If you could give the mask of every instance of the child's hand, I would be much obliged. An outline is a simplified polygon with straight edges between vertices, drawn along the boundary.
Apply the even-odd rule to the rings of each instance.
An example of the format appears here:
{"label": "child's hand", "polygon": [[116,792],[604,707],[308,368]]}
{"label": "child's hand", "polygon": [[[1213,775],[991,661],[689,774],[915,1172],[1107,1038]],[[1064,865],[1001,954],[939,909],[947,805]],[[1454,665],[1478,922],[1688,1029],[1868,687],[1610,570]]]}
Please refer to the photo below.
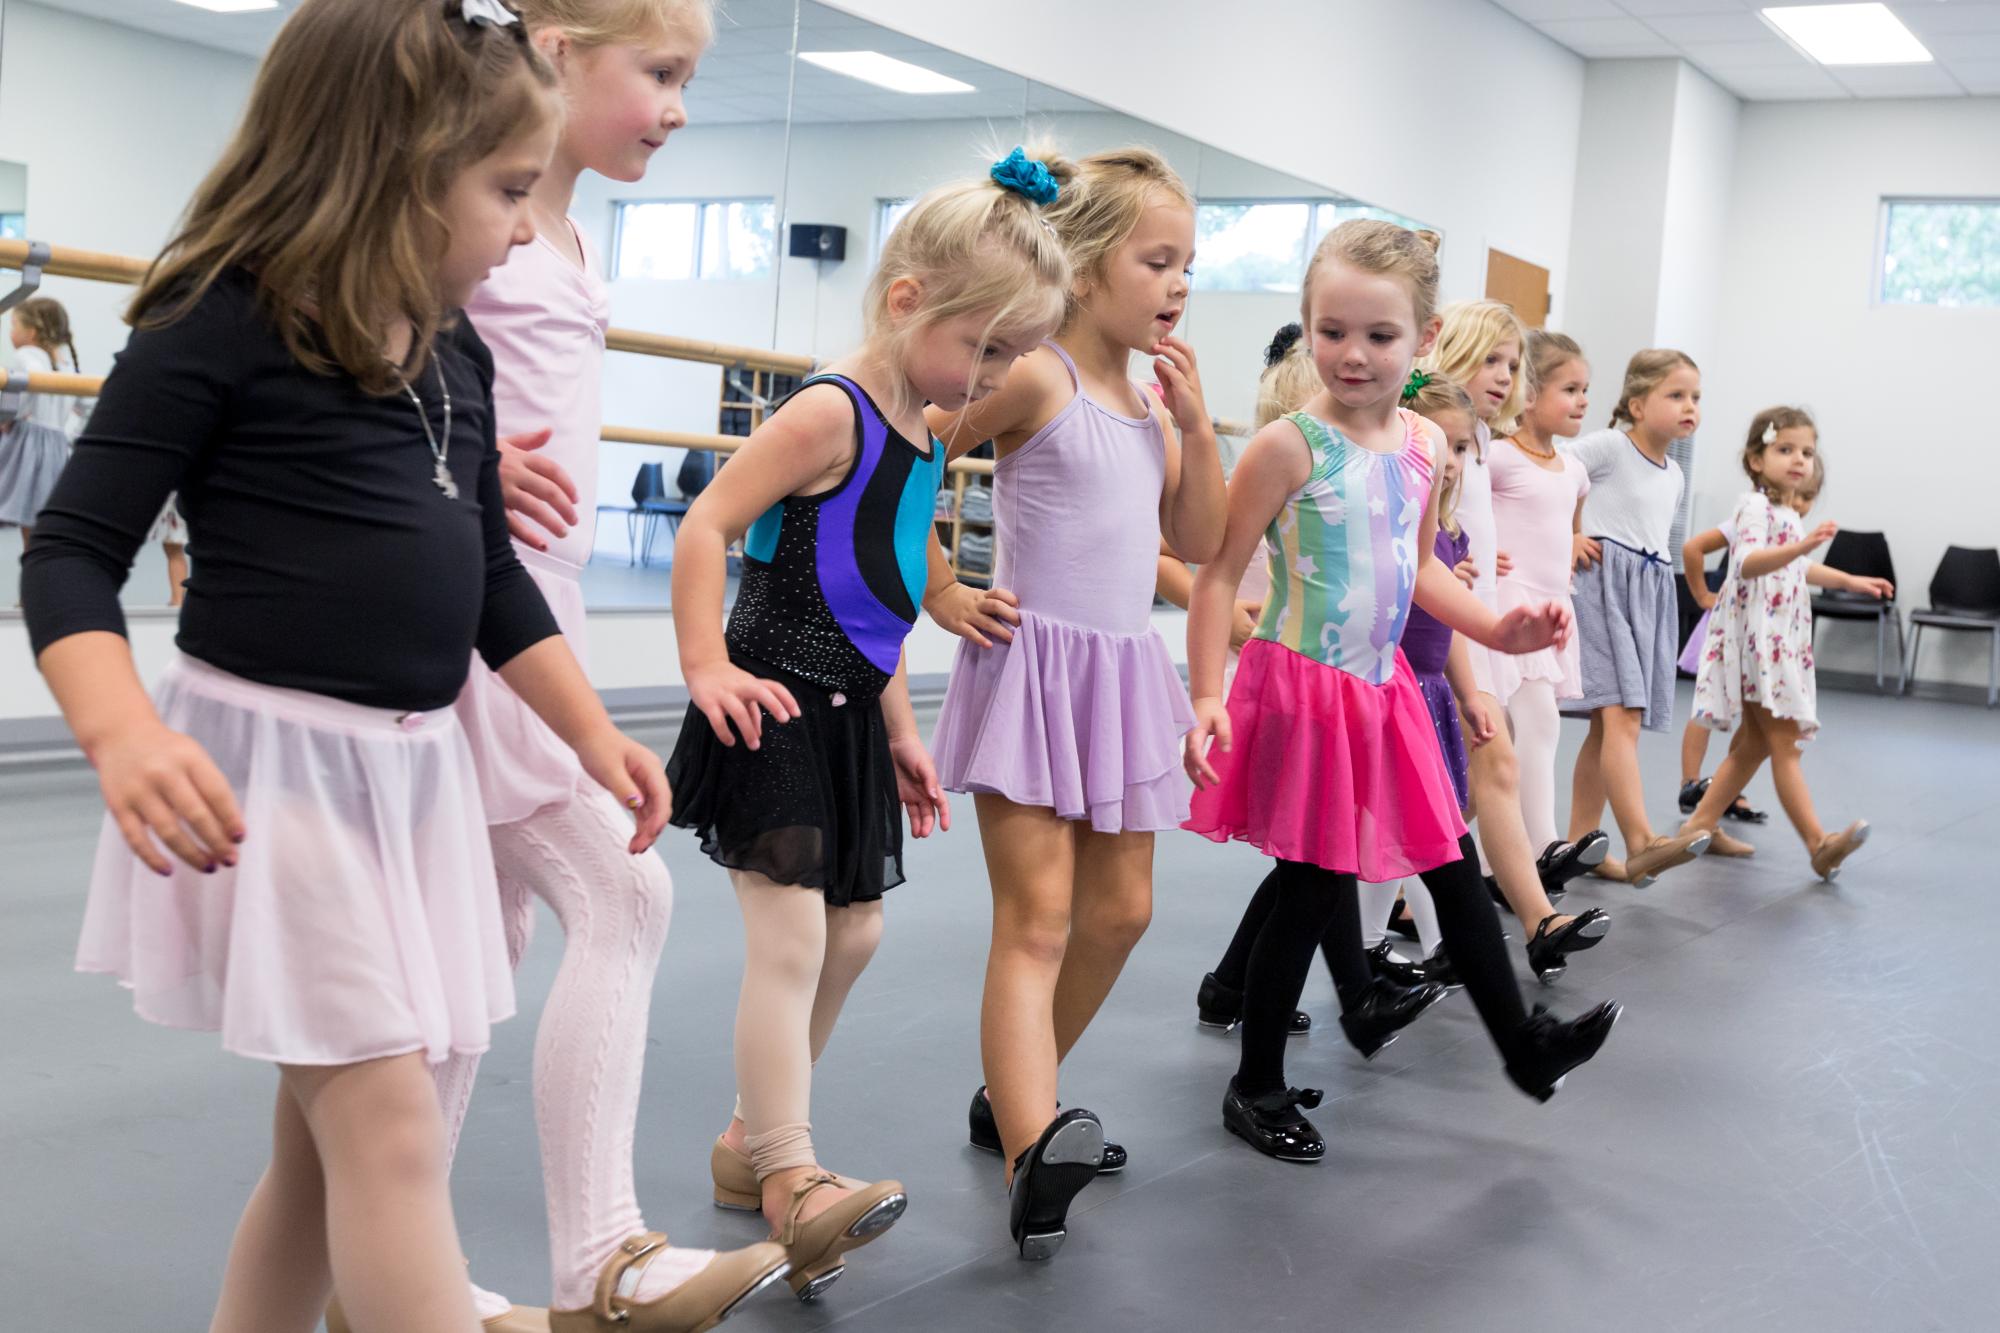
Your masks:
{"label": "child's hand", "polygon": [[1490,647],[1511,654],[1523,654],[1549,647],[1562,648],[1568,643],[1573,627],[1571,613],[1557,602],[1546,602],[1538,605],[1519,607],[1499,618]]}
{"label": "child's hand", "polygon": [[1231,723],[1225,706],[1220,698],[1208,696],[1193,701],[1197,725],[1184,738],[1184,768],[1198,789],[1219,784],[1219,775],[1207,759],[1212,744],[1225,753],[1231,749]]}
{"label": "child's hand", "polygon": [[1700,610],[1707,611],[1712,610],[1718,601],[1716,593],[1704,587],[1691,590],[1693,600]]}
{"label": "child's hand", "polygon": [[579,491],[565,469],[551,459],[533,452],[547,444],[553,432],[546,429],[502,438],[497,442],[500,455],[500,480],[511,535],[536,551],[546,551],[549,545],[544,532],[563,538],[578,521]]}
{"label": "child's hand", "polygon": [[801,710],[787,688],[778,682],[761,679],[727,661],[691,672],[687,681],[692,702],[708,719],[718,738],[727,746],[737,743],[730,724],[752,751],[760,748],[763,713],[768,712],[781,724],[797,716]]}
{"label": "child's hand", "polygon": [[1487,696],[1475,693],[1471,698],[1460,702],[1460,711],[1471,748],[1476,749],[1490,742],[1497,733],[1497,724],[1493,711],[1486,702]]}
{"label": "child's hand", "polygon": [[941,788],[933,762],[919,736],[912,735],[893,739],[888,744],[895,769],[899,799],[905,808],[911,833],[914,838],[925,838],[935,829],[949,831],[949,802]]}
{"label": "child's hand", "polygon": [[1451,572],[1469,589],[1474,588],[1479,576],[1479,566],[1474,558],[1469,555],[1454,566]]}
{"label": "child's hand", "polygon": [[1894,599],[1895,593],[1893,584],[1887,579],[1869,576],[1851,576],[1848,585],[1850,591],[1884,600]]}
{"label": "child's hand", "polygon": [[627,847],[630,854],[640,854],[652,847],[671,813],[671,793],[660,758],[652,751],[607,724],[576,747],[576,754],[586,773],[636,816],[637,828]]}
{"label": "child's hand", "polygon": [[1580,571],[1587,568],[1595,567],[1602,559],[1601,543],[1594,539],[1581,534],[1574,534],[1573,539],[1572,561],[1573,568]]}
{"label": "child's hand", "polygon": [[1182,339],[1167,337],[1156,344],[1154,367],[1161,388],[1163,400],[1184,435],[1209,428],[1210,422],[1193,349]]}
{"label": "child's hand", "polygon": [[1510,575],[1514,569],[1514,563],[1509,554],[1503,551],[1496,551],[1496,577],[1504,578]]}
{"label": "child's hand", "polygon": [[97,771],[106,806],[133,854],[161,876],[172,875],[171,861],[160,850],[160,844],[192,868],[208,873],[237,863],[236,845],[246,836],[243,820],[228,782],[199,743],[154,721],[116,734],[93,748],[90,758]]}
{"label": "child's hand", "polygon": [[1834,521],[1826,521],[1817,525],[1801,542],[1801,550],[1809,552],[1831,540],[1839,529]]}
{"label": "child's hand", "polygon": [[1005,588],[979,589],[954,580],[925,599],[924,608],[940,626],[982,648],[991,647],[994,639],[1002,643],[1011,643],[1013,635],[1010,627],[1020,623],[1018,598]]}
{"label": "child's hand", "polygon": [[1232,649],[1240,649],[1253,637],[1263,611],[1262,603],[1238,600],[1235,604],[1230,643]]}

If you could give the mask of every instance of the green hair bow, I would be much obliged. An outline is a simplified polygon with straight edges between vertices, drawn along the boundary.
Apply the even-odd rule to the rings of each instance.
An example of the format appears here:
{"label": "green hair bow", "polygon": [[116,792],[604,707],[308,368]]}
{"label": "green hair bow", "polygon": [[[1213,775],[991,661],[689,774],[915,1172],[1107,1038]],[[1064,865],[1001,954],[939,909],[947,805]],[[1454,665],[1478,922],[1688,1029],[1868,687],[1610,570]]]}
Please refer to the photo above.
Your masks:
{"label": "green hair bow", "polygon": [[1401,394],[1400,401],[1406,404],[1412,400],[1424,389],[1437,378],[1428,372],[1418,369],[1413,371]]}

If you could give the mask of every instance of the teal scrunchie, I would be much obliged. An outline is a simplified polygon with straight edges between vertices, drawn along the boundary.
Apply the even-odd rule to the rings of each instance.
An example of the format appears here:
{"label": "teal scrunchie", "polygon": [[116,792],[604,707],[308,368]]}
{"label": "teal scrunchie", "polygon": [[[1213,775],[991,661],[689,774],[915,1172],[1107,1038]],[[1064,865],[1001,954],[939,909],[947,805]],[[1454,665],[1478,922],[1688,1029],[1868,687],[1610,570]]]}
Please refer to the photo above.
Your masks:
{"label": "teal scrunchie", "polygon": [[1054,202],[1059,197],[1060,185],[1042,162],[1028,158],[1022,147],[1016,146],[1008,156],[993,164],[990,171],[991,178],[1005,189],[1021,194],[1038,205],[1045,206]]}

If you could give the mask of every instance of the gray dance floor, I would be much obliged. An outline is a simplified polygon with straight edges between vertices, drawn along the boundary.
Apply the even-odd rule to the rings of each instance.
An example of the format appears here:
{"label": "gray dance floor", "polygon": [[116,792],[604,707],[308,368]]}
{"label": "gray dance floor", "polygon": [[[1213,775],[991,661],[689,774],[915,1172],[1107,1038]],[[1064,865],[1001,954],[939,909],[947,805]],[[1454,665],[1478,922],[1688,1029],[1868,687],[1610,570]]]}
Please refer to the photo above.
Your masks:
{"label": "gray dance floor", "polygon": [[[1102,1330],[1989,1330],[2000,1326],[2000,1048],[1992,952],[2000,931],[2000,715],[1970,706],[1832,693],[1809,767],[1828,823],[1865,814],[1877,832],[1835,888],[1814,883],[1796,839],[1775,812],[1754,862],[1707,861],[1646,892],[1585,880],[1570,901],[1609,907],[1615,930],[1540,998],[1566,1013],[1605,996],[1629,1006],[1606,1051],[1544,1108],[1511,1089],[1462,995],[1443,1004],[1370,1065],[1340,1041],[1323,972],[1305,995],[1319,1030],[1291,1047],[1291,1081],[1327,1089],[1328,1160],[1318,1168],[1277,1164],[1224,1134],[1217,1111],[1235,1043],[1194,1025],[1192,995],[1264,865],[1253,852],[1172,834],[1160,842],[1155,926],[1064,1078],[1064,1097],[1098,1111],[1132,1167],[1080,1197],[1068,1246],[1052,1265],[1024,1266],[1009,1248],[997,1161],[966,1147],[964,1107],[980,1076],[975,1041],[989,902],[969,802],[953,833],[914,848],[910,883],[892,893],[887,940],[820,1069],[814,1118],[825,1161],[845,1173],[905,1181],[911,1210],[816,1307],[798,1307],[782,1289],[745,1309],[731,1329]],[[87,772],[0,776],[0,1328],[179,1332],[205,1328],[225,1246],[262,1160],[273,1074],[218,1052],[211,1038],[144,1026],[112,983],[68,970],[99,811]],[[706,1157],[732,1101],[728,1037],[742,945],[723,877],[679,834],[665,844],[680,898],[653,1015],[638,1172],[649,1221],[683,1244],[746,1244],[759,1223],[709,1206]],[[467,1127],[455,1183],[460,1228],[479,1279],[528,1302],[547,1299],[545,1243],[530,1096],[532,1022],[556,965],[559,937],[546,914],[520,980],[524,1015],[500,1031]],[[1656,817],[1670,817],[1677,735],[1644,743]]]}

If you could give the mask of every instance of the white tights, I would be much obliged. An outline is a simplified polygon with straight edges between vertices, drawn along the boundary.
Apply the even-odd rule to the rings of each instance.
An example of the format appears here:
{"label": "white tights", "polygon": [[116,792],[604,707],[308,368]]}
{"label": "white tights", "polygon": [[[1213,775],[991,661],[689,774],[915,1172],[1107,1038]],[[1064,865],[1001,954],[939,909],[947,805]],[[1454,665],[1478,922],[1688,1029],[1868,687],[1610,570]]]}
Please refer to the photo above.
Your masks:
{"label": "white tights", "polygon": [[1506,706],[1517,759],[1519,805],[1531,852],[1537,856],[1558,837],[1556,818],[1556,762],[1561,720],[1553,684],[1545,679],[1521,682]]}
{"label": "white tights", "polygon": [[[560,1310],[588,1306],[602,1270],[624,1239],[647,1230],[635,1193],[633,1157],[652,986],[672,915],[672,883],[664,863],[655,853],[634,856],[626,851],[632,821],[614,798],[594,785],[580,787],[573,800],[490,830],[511,962],[517,966],[531,935],[536,897],[547,903],[564,931],[563,957],[538,1027],[533,1070],[533,1090],[551,1242],[553,1306]],[[456,1056],[434,1069],[451,1151],[455,1153],[472,1091],[478,1056]],[[666,1249],[647,1266],[635,1299],[656,1299],[708,1265],[712,1250]],[[482,1318],[505,1312],[508,1301],[474,1289]]]}

